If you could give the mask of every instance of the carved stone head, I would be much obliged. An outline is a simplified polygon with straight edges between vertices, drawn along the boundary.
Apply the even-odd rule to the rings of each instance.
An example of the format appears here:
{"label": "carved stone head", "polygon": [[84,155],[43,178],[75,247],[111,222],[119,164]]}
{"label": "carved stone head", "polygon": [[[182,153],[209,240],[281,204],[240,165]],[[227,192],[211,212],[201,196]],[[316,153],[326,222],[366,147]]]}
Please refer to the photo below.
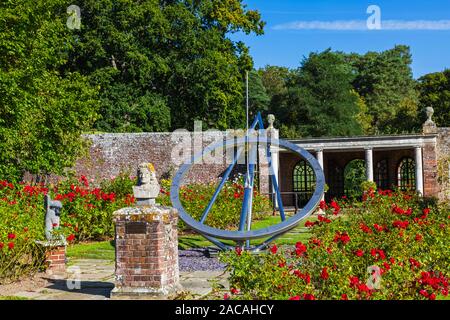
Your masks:
{"label": "carved stone head", "polygon": [[146,205],[155,203],[155,198],[158,196],[160,188],[156,175],[154,167],[151,163],[141,163],[138,167],[137,173],[138,179],[137,186],[133,186],[133,194],[137,201],[137,205]]}
{"label": "carved stone head", "polygon": [[138,186],[150,184],[155,181],[157,181],[154,166],[150,163],[141,163],[138,167],[137,173],[138,179]]}

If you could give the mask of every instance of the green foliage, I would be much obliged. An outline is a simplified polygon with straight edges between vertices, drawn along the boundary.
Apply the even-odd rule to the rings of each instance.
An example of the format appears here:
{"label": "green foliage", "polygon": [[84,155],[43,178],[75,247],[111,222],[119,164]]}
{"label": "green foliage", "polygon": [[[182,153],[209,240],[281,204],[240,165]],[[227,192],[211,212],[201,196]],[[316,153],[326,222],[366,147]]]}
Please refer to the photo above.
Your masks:
{"label": "green foliage", "polygon": [[209,0],[202,1],[182,0],[170,1],[148,0],[140,1],[138,6],[127,0],[82,0],[77,3],[82,9],[82,28],[76,32],[77,42],[71,49],[66,69],[80,72],[88,76],[92,85],[101,87],[101,119],[96,122],[96,128],[103,131],[165,131],[182,127],[191,130],[194,120],[203,120],[205,127],[222,129],[243,125],[243,74],[253,66],[246,46],[241,42],[234,42],[227,37],[228,33],[239,32],[262,34],[264,25],[257,11],[246,9],[241,0],[229,0],[225,1]]}
{"label": "green foliage", "polygon": [[450,69],[447,69],[442,72],[427,74],[419,79],[420,103],[420,109],[422,112],[422,119],[426,121],[426,117],[424,111],[426,107],[433,107],[435,112],[433,116],[433,120],[437,126],[446,127],[450,126]]}
{"label": "green foliage", "polygon": [[356,198],[360,196],[364,190],[362,188],[364,183],[367,182],[366,179],[365,164],[364,160],[356,159],[358,160],[354,160],[347,164],[344,170],[344,181],[345,191],[346,195],[352,198]]}
{"label": "green foliage", "polygon": [[368,192],[372,190],[372,191],[377,189],[377,186],[375,182],[373,181],[363,181],[362,183],[361,181],[360,187],[363,192]]}
{"label": "green foliage", "polygon": [[[331,203],[324,216],[319,216],[319,221],[307,224],[312,228],[312,236],[307,243],[297,243],[295,247],[281,250],[275,246],[271,247],[270,252],[258,255],[254,255],[246,251],[236,251],[224,253],[221,258],[228,266],[230,285],[233,289],[235,299],[291,299],[295,300],[318,299],[350,299],[354,300],[377,299],[395,300],[402,299],[435,299],[448,295],[448,263],[450,259],[447,240],[449,236],[448,215],[448,208],[440,207],[425,208],[419,198],[407,194],[388,191],[380,193],[367,193],[362,203],[353,203],[336,213],[337,203]],[[379,286],[375,286],[374,276],[371,271],[378,268],[380,272]]]}
{"label": "green foliage", "polygon": [[417,116],[418,94],[416,90],[416,84],[413,78],[411,67],[412,59],[409,47],[403,45],[399,45],[391,49],[379,53],[375,52],[369,52],[364,55],[350,54],[346,58],[355,69],[356,73],[356,77],[353,82],[353,86],[357,92],[362,98],[367,106],[367,113],[370,118],[371,124],[371,128],[366,127],[367,133],[395,133],[410,132],[418,129],[420,123],[417,120]]}
{"label": "green foliage", "polygon": [[[331,136],[363,134],[388,134],[418,131],[421,123],[418,117],[418,93],[411,69],[412,58],[408,46],[397,46],[392,49],[381,52],[369,52],[363,55],[333,52],[329,49],[323,52],[310,54],[296,71],[279,67],[269,66],[259,70],[266,90],[271,100],[269,110],[277,116],[277,123],[283,137],[294,138],[305,136]],[[428,89],[424,89],[423,106],[434,104],[445,113],[445,106],[439,107],[438,101],[445,101],[445,90],[425,98],[427,90],[431,92],[438,90],[437,85],[434,89],[427,84]],[[423,78],[424,86],[427,81]]]}
{"label": "green foliage", "polygon": [[248,86],[249,94],[249,109],[252,116],[255,116],[259,112],[263,112],[267,111],[269,105],[270,99],[263,84],[261,76],[258,72],[253,70],[249,74],[249,88]]}
{"label": "green foliage", "polygon": [[292,132],[303,136],[340,136],[353,135],[362,133],[361,127],[356,119],[356,115],[359,111],[358,102],[358,97],[352,90],[351,82],[354,78],[353,70],[341,54],[327,50],[320,53],[311,53],[308,58],[304,59],[300,68],[294,71],[288,84],[288,91],[280,105],[273,111],[281,123],[285,125],[288,130],[282,129],[281,136],[291,138]]}
{"label": "green foliage", "polygon": [[60,72],[68,57],[68,53],[76,40],[71,32],[66,26],[66,1],[59,0],[43,1],[4,1],[0,4],[0,174],[4,178],[19,179],[24,171],[40,175],[51,173],[61,174],[64,168],[72,165],[82,150],[84,143],[80,136],[83,129],[90,127],[96,116],[96,89],[88,85],[87,78],[76,72]]}

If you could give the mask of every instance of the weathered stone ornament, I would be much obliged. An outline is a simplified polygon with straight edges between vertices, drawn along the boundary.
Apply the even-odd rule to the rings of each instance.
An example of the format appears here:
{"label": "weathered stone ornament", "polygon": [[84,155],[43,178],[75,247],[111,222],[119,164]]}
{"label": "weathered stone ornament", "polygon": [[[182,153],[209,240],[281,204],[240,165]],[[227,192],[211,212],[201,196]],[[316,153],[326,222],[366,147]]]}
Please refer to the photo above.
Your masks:
{"label": "weathered stone ornament", "polygon": [[437,133],[437,126],[433,120],[432,121],[432,117],[434,113],[434,109],[431,107],[427,107],[425,110],[427,117],[427,119],[423,125],[423,133],[426,134],[433,134]]}
{"label": "weathered stone ornament", "polygon": [[155,199],[159,194],[160,190],[160,186],[157,180],[154,167],[151,163],[141,163],[138,168],[137,172],[138,180],[138,185],[133,187],[134,196],[138,205],[148,205],[155,204]]}
{"label": "weathered stone ornament", "polygon": [[44,200],[44,205],[46,213],[45,220],[45,235],[47,240],[49,241],[62,240],[60,239],[55,239],[53,232],[54,229],[58,229],[60,225],[60,212],[62,208],[62,203],[56,200],[52,200],[49,195],[45,195]]}

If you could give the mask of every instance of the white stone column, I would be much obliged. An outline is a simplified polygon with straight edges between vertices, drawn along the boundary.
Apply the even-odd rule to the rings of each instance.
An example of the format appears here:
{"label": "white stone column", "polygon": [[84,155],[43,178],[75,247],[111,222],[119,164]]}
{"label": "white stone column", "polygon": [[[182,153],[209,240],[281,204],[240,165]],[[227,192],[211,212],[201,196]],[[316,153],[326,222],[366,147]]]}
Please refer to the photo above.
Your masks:
{"label": "white stone column", "polygon": [[373,162],[373,152],[372,148],[369,148],[365,149],[365,157],[366,173],[366,177],[367,181],[374,181]]}
{"label": "white stone column", "polygon": [[[323,151],[322,149],[318,149],[317,151],[316,149],[316,157],[320,165],[322,170],[324,169],[323,158]],[[324,194],[321,199],[322,200],[324,200]]]}
{"label": "white stone column", "polygon": [[420,147],[415,147],[415,169],[416,187],[416,191],[423,195],[424,190],[423,189],[423,169],[422,152],[422,148]]}
{"label": "white stone column", "polygon": [[[279,173],[279,146],[277,145],[271,145],[270,149],[271,153],[272,166],[274,175],[275,175],[278,185],[279,190],[281,193],[281,183]],[[279,130],[277,129],[271,128],[270,131],[270,135],[271,139],[278,140],[279,138]],[[278,202],[275,195],[274,199],[275,205],[275,207],[278,207]],[[272,184],[272,188],[271,192],[274,194],[275,190]]]}

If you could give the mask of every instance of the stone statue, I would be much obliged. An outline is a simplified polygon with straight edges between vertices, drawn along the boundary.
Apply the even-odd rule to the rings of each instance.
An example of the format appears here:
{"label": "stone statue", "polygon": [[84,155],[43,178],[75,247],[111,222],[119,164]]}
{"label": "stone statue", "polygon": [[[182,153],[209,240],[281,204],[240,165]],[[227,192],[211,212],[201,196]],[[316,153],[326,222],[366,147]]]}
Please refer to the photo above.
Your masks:
{"label": "stone statue", "polygon": [[433,122],[432,119],[432,117],[434,113],[434,109],[431,107],[427,107],[426,110],[427,119],[426,122]]}
{"label": "stone statue", "polygon": [[53,229],[59,228],[60,224],[60,212],[62,208],[62,202],[55,200],[51,200],[50,195],[45,195],[44,200],[44,206],[46,211],[45,222],[45,234],[48,241],[56,240],[52,233]]}
{"label": "stone statue", "polygon": [[274,126],[273,125],[275,120],[275,116],[273,114],[269,114],[267,117],[267,118],[269,125],[267,129],[274,129]]}
{"label": "stone statue", "polygon": [[427,119],[423,125],[423,133],[426,134],[433,134],[437,133],[437,127],[433,120],[432,121],[432,117],[434,113],[434,109],[431,107],[427,107],[425,110],[427,117]]}
{"label": "stone statue", "polygon": [[160,186],[157,180],[154,167],[151,163],[141,163],[138,167],[137,173],[138,179],[138,185],[133,187],[133,193],[138,205],[148,205],[155,204],[155,199],[159,194],[160,190]]}

